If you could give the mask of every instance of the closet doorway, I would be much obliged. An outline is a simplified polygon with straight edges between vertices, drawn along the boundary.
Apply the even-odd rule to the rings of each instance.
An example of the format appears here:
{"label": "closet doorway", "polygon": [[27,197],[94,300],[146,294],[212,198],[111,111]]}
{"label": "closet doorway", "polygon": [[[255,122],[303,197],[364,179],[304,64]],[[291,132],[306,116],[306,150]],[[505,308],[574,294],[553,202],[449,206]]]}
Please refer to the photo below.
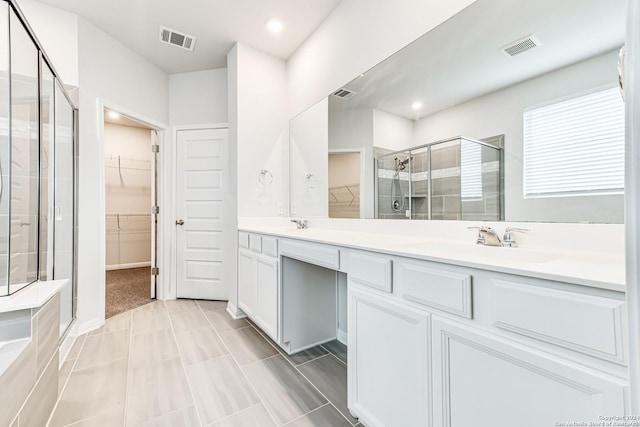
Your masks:
{"label": "closet doorway", "polygon": [[155,297],[157,273],[157,195],[157,131],[116,111],[104,110],[105,213],[106,273],[105,317],[108,318],[151,302]]}

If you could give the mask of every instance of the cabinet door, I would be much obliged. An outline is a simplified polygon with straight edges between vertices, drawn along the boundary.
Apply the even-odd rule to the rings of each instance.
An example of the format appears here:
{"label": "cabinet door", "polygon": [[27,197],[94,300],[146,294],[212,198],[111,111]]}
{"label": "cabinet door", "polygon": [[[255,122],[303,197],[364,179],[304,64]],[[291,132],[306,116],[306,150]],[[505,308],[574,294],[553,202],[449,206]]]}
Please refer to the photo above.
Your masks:
{"label": "cabinet door", "polygon": [[622,380],[546,355],[508,341],[487,336],[485,332],[437,319],[433,319],[434,417],[436,426],[467,427],[487,426],[498,427],[528,427],[551,426],[566,422],[598,422],[601,415],[625,415],[624,400],[625,385]]}
{"label": "cabinet door", "polygon": [[430,315],[390,300],[388,296],[380,296],[349,282],[348,294],[349,306],[348,327],[349,331],[348,372],[348,399],[351,412],[362,419],[367,426],[403,427],[431,425],[430,372],[429,348],[430,344]]}
{"label": "cabinet door", "polygon": [[257,298],[257,271],[256,256],[248,250],[244,250],[240,249],[238,253],[238,307],[251,317],[256,313]]}
{"label": "cabinet door", "polygon": [[256,259],[257,269],[257,304],[255,320],[265,333],[267,333],[273,340],[277,342],[278,296],[278,260],[265,257],[259,257]]}

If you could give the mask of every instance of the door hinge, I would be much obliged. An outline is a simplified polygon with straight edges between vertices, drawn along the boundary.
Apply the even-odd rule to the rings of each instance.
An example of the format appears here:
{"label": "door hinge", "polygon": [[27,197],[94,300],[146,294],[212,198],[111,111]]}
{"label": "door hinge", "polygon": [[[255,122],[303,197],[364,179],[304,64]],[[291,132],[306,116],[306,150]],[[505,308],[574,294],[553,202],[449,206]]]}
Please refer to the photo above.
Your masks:
{"label": "door hinge", "polygon": [[152,147],[152,153],[159,153],[159,145],[157,144],[153,144]]}
{"label": "door hinge", "polygon": [[152,268],[151,269],[151,275],[155,276],[159,275],[159,269],[158,267],[154,267]]}
{"label": "door hinge", "polygon": [[159,206],[157,205],[151,207],[151,213],[154,214],[159,214]]}

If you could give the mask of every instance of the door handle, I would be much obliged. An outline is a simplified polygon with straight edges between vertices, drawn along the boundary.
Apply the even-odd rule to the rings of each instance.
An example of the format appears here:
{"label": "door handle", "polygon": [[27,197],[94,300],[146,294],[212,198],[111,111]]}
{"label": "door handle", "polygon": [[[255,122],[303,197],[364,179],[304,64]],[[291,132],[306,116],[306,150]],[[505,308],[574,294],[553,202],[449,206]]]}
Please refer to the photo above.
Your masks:
{"label": "door handle", "polygon": [[180,219],[178,220],[176,220],[176,225],[180,225],[180,226],[184,225],[184,220]]}

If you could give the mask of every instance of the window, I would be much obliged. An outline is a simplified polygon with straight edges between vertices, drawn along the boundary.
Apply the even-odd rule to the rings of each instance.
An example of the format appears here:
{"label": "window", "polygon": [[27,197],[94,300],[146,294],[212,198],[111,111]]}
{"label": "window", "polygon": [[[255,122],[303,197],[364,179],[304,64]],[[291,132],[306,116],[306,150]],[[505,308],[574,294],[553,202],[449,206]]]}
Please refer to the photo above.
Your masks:
{"label": "window", "polygon": [[582,96],[525,111],[523,117],[523,185],[525,198],[601,194],[606,193],[623,194],[624,180],[625,108],[619,91],[616,87]]}

